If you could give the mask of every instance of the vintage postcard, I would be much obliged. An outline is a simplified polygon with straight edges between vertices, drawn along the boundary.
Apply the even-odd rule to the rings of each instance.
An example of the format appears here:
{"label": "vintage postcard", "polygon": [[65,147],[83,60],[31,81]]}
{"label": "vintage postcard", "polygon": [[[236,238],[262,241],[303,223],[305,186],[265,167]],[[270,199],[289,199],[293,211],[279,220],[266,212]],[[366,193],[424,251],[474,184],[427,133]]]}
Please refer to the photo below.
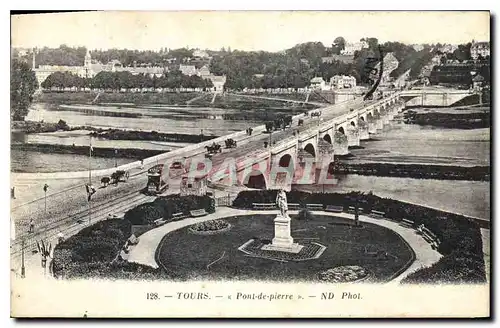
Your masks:
{"label": "vintage postcard", "polygon": [[319,11],[105,11],[91,12],[11,15],[10,128],[11,317],[139,318],[262,317],[289,318],[379,318],[490,317],[490,172],[491,84],[490,13],[486,11],[407,12]]}

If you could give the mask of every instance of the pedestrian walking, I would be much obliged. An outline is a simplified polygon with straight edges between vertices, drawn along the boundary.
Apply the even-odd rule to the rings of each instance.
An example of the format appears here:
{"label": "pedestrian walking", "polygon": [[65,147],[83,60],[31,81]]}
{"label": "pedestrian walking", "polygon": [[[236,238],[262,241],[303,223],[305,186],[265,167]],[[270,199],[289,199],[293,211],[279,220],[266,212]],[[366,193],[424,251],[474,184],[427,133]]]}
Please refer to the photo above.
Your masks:
{"label": "pedestrian walking", "polygon": [[62,244],[60,243],[64,242],[64,235],[61,231],[60,234],[59,232],[57,236],[58,238],[58,244]]}
{"label": "pedestrian walking", "polygon": [[34,222],[33,218],[31,218],[29,224],[29,233],[33,233],[34,231]]}

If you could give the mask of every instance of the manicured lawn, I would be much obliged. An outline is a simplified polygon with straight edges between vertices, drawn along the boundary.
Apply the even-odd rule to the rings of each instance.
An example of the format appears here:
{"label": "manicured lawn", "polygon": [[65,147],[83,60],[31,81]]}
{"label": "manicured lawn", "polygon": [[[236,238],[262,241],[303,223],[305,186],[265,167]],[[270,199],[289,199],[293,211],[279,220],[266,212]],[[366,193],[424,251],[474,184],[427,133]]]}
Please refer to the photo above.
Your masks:
{"label": "manicured lawn", "polygon": [[[196,235],[189,232],[188,227],[172,232],[165,236],[156,252],[157,262],[165,269],[169,276],[179,280],[196,279],[264,280],[283,281],[318,281],[317,277],[319,272],[333,267],[347,265],[359,265],[370,271],[370,278],[364,282],[383,282],[392,279],[396,272],[401,272],[413,262],[414,254],[410,247],[394,232],[386,228],[364,222],[362,228],[354,228],[352,220],[337,217],[317,216],[313,221],[299,221],[292,215],[292,237],[299,243],[307,242],[303,238],[318,238],[308,240],[318,242],[328,247],[319,259],[300,262],[283,262],[247,256],[237,248],[252,238],[272,240],[274,233],[274,215],[249,215],[224,219],[233,226],[229,231],[214,235]],[[379,251],[386,251],[389,255],[386,260],[378,259],[365,253],[365,248],[368,252]],[[207,269],[207,266],[222,257],[222,259],[214,263]]]}

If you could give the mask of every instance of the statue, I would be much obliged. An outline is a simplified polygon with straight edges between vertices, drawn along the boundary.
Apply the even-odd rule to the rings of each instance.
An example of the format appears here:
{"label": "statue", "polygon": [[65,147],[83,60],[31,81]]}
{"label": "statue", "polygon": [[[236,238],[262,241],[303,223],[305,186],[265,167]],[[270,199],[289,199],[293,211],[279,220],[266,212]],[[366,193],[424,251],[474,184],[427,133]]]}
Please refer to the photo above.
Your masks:
{"label": "statue", "polygon": [[287,212],[288,208],[287,203],[287,197],[285,191],[282,189],[280,189],[277,194],[276,203],[277,205],[280,210],[281,216],[286,217],[287,217]]}

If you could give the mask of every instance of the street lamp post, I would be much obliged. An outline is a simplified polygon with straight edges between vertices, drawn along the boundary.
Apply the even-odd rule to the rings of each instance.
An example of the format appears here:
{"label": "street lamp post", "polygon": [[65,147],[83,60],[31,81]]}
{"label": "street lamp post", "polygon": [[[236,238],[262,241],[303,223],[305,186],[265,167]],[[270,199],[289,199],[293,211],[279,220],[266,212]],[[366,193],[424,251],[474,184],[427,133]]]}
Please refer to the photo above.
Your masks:
{"label": "street lamp post", "polygon": [[45,210],[44,208],[45,215],[47,212],[47,191],[49,186],[46,183],[43,188],[44,192],[44,202],[45,204],[44,203]]}
{"label": "street lamp post", "polygon": [[25,244],[25,240],[23,237],[21,246],[22,248],[22,259],[21,274],[21,278],[25,278],[25,265],[24,254]]}

